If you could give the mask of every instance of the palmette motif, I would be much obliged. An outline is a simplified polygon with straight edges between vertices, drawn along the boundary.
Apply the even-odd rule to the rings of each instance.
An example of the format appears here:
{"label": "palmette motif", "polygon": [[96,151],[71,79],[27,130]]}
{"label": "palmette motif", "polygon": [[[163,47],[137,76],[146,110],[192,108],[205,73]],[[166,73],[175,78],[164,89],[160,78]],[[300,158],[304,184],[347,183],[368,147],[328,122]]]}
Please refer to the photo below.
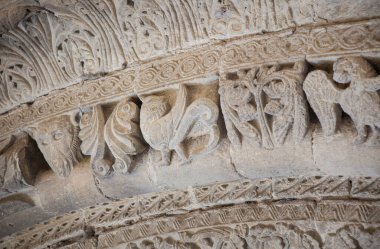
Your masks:
{"label": "palmette motif", "polygon": [[80,123],[80,127],[79,138],[82,140],[81,147],[83,154],[91,156],[91,167],[94,173],[100,176],[105,176],[110,172],[111,168],[111,163],[106,157],[105,159],[106,151],[104,133],[105,118],[101,106],[95,106],[91,111],[84,113],[81,119]]}
{"label": "palmette motif", "polygon": [[[80,125],[81,129],[79,136],[82,141],[81,148],[83,153],[91,156],[91,165],[94,173],[100,176],[105,176],[109,174],[112,169],[119,173],[125,174],[130,172],[132,169],[133,156],[145,151],[145,145],[139,127],[139,110],[138,106],[127,98],[116,104],[113,111],[106,121],[102,107],[98,105],[92,108],[92,111],[87,112],[82,116]],[[114,158],[112,160],[108,155],[108,149]]]}

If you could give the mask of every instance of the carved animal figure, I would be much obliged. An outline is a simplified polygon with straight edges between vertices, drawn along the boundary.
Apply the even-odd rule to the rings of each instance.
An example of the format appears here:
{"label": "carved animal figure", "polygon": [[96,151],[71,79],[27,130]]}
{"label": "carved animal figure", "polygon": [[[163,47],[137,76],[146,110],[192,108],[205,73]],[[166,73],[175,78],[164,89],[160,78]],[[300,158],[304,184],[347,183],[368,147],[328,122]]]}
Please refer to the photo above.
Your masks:
{"label": "carved animal figure", "polygon": [[175,150],[181,160],[188,158],[183,142],[190,134],[190,131],[198,124],[201,130],[199,135],[204,134],[209,134],[208,143],[198,153],[203,153],[209,151],[214,148],[219,140],[219,129],[216,123],[218,118],[219,110],[216,104],[209,99],[203,98],[197,99],[187,107],[187,91],[185,86],[180,85],[175,103],[171,109],[168,100],[163,96],[157,96],[155,95],[142,98],[142,104],[140,116],[141,130],[144,138],[151,147],[162,152],[162,165],[168,165],[171,160],[171,151]]}
{"label": "carved animal figure", "polygon": [[27,131],[37,143],[38,147],[49,165],[56,174],[61,177],[67,177],[70,173],[73,167],[82,157],[79,147],[80,141],[78,137],[79,129],[78,125],[74,119],[73,115],[62,115],[62,116],[39,123],[36,127],[29,128]]}
{"label": "carved animal figure", "polygon": [[[333,135],[335,132],[340,119],[341,113],[340,107],[352,118],[357,130],[357,136],[354,141],[354,144],[360,144],[366,141],[369,133],[366,127],[369,127],[372,131],[372,136],[368,142],[373,145],[378,143],[377,138],[380,126],[380,98],[377,92],[380,88],[380,77],[378,77],[376,72],[370,64],[364,59],[360,57],[344,57],[339,59],[335,62],[333,67],[334,71],[333,78],[324,71],[319,70],[309,73],[304,83],[304,88],[310,104],[317,115],[321,123],[326,136]],[[339,84],[349,84],[347,88],[341,89],[335,85],[334,81]]]}

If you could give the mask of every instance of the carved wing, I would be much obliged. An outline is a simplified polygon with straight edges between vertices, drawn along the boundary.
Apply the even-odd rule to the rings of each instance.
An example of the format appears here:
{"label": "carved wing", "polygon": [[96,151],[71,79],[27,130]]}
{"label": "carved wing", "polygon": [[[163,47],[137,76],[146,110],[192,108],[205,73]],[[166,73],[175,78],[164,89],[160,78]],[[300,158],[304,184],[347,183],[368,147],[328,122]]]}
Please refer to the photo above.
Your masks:
{"label": "carved wing", "polygon": [[177,95],[175,103],[171,111],[171,112],[173,119],[174,129],[177,129],[181,121],[182,117],[185,112],[187,104],[187,91],[186,86],[182,85],[179,85],[179,89]]}
{"label": "carved wing", "polygon": [[80,122],[80,131],[78,136],[82,140],[81,147],[83,154],[91,156],[91,166],[94,173],[101,176],[104,176],[108,174],[111,168],[109,162],[104,159],[105,153],[105,141],[103,135],[104,125],[105,121],[104,118],[103,111],[100,106],[95,106],[91,112],[88,112],[83,115]]}
{"label": "carved wing", "polygon": [[312,108],[318,117],[319,121],[321,122],[322,128],[326,136],[334,135],[339,121],[341,117],[341,109],[339,105],[338,105],[342,90],[338,89],[334,84],[332,79],[330,75],[323,71],[317,70],[309,73],[304,82],[303,88],[306,94],[308,100]]}
{"label": "carved wing", "polygon": [[145,148],[140,129],[138,124],[139,120],[139,109],[137,105],[128,99],[125,99],[117,105],[106,123],[104,133],[107,144],[115,158],[115,162],[113,166],[114,170],[120,173],[125,174],[131,171],[132,156],[142,152]]}

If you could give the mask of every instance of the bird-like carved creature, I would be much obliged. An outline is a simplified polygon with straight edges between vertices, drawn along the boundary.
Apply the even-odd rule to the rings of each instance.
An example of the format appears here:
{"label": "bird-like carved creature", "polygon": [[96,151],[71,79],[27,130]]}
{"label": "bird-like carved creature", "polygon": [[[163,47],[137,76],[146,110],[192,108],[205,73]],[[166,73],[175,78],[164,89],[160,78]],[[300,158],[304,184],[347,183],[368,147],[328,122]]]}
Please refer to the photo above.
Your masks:
{"label": "bird-like carved creature", "polygon": [[214,148],[219,140],[219,129],[216,123],[219,115],[219,110],[216,104],[209,99],[203,98],[196,99],[187,107],[188,101],[187,90],[185,86],[180,85],[176,99],[174,104],[171,109],[170,104],[165,96],[160,96],[154,95],[146,97],[141,97],[143,103],[141,108],[140,119],[141,130],[144,138],[149,145],[154,149],[161,151],[162,157],[161,165],[169,165],[171,160],[171,151],[175,150],[181,160],[188,158],[189,156],[183,143],[186,138],[191,135],[190,133],[196,126],[199,130],[196,135],[209,135],[208,143],[201,148],[198,153],[202,153],[207,152]]}
{"label": "bird-like carved creature", "polygon": [[[380,127],[380,98],[377,91],[380,89],[380,78],[372,66],[364,59],[360,57],[344,57],[339,59],[334,63],[333,68],[334,72],[333,77],[325,72],[320,70],[309,73],[304,83],[304,88],[310,104],[317,115],[324,131],[327,136],[335,134],[341,115],[341,109],[351,117],[356,127],[358,134],[354,141],[354,145],[363,143],[367,140],[368,134],[367,126],[373,132],[368,144],[372,145],[377,144],[377,139]],[[349,84],[347,88],[343,89],[339,88],[335,85],[334,81],[340,84]]]}

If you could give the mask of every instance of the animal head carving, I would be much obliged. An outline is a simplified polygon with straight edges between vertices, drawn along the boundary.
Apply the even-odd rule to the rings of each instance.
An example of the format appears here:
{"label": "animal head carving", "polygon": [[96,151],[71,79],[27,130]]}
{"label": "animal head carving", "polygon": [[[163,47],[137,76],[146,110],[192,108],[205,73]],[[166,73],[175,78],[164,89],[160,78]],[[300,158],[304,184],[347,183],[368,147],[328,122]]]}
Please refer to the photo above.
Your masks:
{"label": "animal head carving", "polygon": [[376,76],[376,73],[372,66],[364,59],[361,57],[355,57],[349,56],[351,57],[343,57],[339,59],[334,63],[333,67],[334,73],[333,77],[335,82],[344,84],[349,83],[354,79],[359,79],[365,77],[371,77]]}
{"label": "animal head carving", "polygon": [[140,117],[142,123],[149,123],[154,121],[160,118],[169,112],[170,108],[170,106],[168,102],[164,96],[160,96],[152,95],[154,96],[150,96],[143,98],[141,98],[143,103],[141,108],[141,112]]}
{"label": "animal head carving", "polygon": [[36,127],[28,128],[29,133],[37,143],[38,146],[44,157],[49,165],[56,174],[61,177],[67,177],[70,173],[74,165],[80,160],[82,156],[80,153],[79,146],[80,142],[78,137],[79,127],[73,119],[73,115],[62,115],[62,116],[39,123]]}

